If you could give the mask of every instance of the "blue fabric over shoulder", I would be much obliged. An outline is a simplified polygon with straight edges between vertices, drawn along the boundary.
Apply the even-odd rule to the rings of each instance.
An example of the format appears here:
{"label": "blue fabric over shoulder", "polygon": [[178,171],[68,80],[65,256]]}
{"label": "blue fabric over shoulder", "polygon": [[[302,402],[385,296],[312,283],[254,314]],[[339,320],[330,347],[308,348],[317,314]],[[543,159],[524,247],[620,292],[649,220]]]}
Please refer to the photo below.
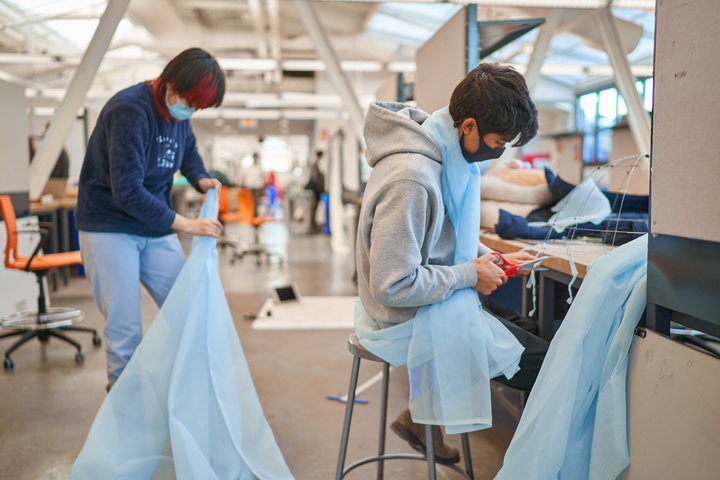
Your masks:
{"label": "blue fabric over shoulder", "polygon": [[[236,332],[218,273],[216,241],[213,237],[195,237],[190,255],[158,315],[122,374],[114,385],[100,408],[83,447],[71,470],[71,480],[124,479],[201,479],[206,480],[245,479],[293,479],[262,410],[244,354]],[[218,218],[218,192],[213,188],[207,195],[201,213],[202,218]]]}
{"label": "blue fabric over shoulder", "polygon": [[552,341],[537,380],[505,457],[503,467],[495,478],[499,480],[533,479],[538,480],[615,480],[629,464],[627,433],[626,381],[629,350],[634,330],[646,306],[647,236],[643,236],[601,257],[594,262],[560,328]]}
{"label": "blue fabric over shoulder", "polygon": [[[509,378],[516,374],[523,347],[511,333],[492,315],[483,311],[476,291],[470,288],[455,291],[446,301],[420,307],[413,320],[382,330],[373,329],[374,323],[362,309],[362,305],[356,302],[356,330],[362,345],[370,351],[396,365],[407,364],[410,384],[410,410],[415,423],[445,425],[447,433],[460,433],[491,427],[490,379],[502,374]],[[480,226],[479,204],[480,192],[480,172],[478,167],[465,161],[460,149],[457,133],[447,107],[434,112],[422,125],[442,151],[443,166],[442,183],[444,203],[455,231],[456,245],[453,262],[458,264],[476,259]]]}

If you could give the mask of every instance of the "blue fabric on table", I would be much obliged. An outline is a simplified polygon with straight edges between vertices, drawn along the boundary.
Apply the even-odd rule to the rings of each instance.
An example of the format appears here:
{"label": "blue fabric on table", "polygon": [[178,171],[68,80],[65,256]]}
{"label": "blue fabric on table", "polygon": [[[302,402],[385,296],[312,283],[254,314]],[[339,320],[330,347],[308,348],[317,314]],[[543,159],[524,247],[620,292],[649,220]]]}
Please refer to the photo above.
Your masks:
{"label": "blue fabric on table", "polygon": [[[82,449],[71,470],[71,480],[124,479],[164,479],[168,478],[213,480],[238,479],[292,479],[261,406],[236,332],[218,273],[216,239],[209,237],[195,237],[190,255],[160,311],[132,358],[101,406]],[[211,189],[200,212],[203,218],[216,218],[218,210],[218,189]]]}
{"label": "blue fabric on table", "polygon": [[[630,212],[645,213],[649,213],[649,196],[645,195],[632,195],[610,192],[603,190],[603,194],[607,197],[611,205],[613,213]],[[558,175],[556,175],[549,168],[544,167],[545,175],[549,189],[551,191],[554,202],[557,203],[573,190],[576,186],[565,181]]]}
{"label": "blue fabric on table", "polygon": [[514,238],[538,240],[571,238],[577,236],[592,236],[602,238],[604,244],[620,245],[649,232],[649,215],[647,214],[629,212],[611,215],[604,221],[597,225],[588,222],[569,227],[562,233],[557,232],[551,227],[534,227],[523,217],[515,215],[501,209],[499,213],[498,222],[495,226],[495,231],[500,237],[510,239]]}
{"label": "blue fabric on table", "polygon": [[505,457],[503,467],[495,478],[499,480],[531,479],[536,480],[614,480],[628,465],[626,382],[629,350],[634,330],[646,307],[647,235],[643,236],[601,257],[594,262],[566,316],[553,340]]}

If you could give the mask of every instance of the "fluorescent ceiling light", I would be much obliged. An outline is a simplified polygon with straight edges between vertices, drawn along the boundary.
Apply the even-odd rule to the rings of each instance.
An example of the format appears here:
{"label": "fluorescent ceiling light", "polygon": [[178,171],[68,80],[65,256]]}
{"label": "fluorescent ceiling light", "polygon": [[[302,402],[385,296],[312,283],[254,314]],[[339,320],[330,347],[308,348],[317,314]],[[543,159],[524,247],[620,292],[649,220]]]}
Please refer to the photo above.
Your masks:
{"label": "fluorescent ceiling light", "polygon": [[247,118],[254,119],[280,119],[280,110],[274,110],[251,109],[233,108],[222,108],[200,110],[193,115],[193,119],[216,119],[220,118],[225,119],[243,119]]}
{"label": "fluorescent ceiling light", "polygon": [[375,61],[341,61],[341,68],[346,71],[359,72],[378,72],[383,70],[383,64],[379,62]]}
{"label": "fluorescent ceiling light", "polygon": [[270,100],[279,98],[277,94],[267,93],[256,93],[234,92],[226,92],[223,99],[224,104],[231,103],[244,103],[250,100],[261,99]]}
{"label": "fluorescent ceiling light", "polygon": [[387,64],[387,71],[392,72],[412,73],[416,72],[416,63],[413,61],[397,61],[395,62],[391,62]]}
{"label": "fluorescent ceiling light", "polygon": [[285,60],[281,62],[282,69],[288,71],[321,71],[325,70],[325,62],[319,60],[295,59],[293,60]]}
{"label": "fluorescent ceiling light", "polygon": [[342,112],[335,110],[324,110],[305,109],[301,110],[283,110],[281,113],[282,118],[296,120],[308,120],[331,119],[338,119],[342,118]]}
{"label": "fluorescent ceiling light", "polygon": [[218,58],[218,62],[223,69],[228,70],[264,71],[271,71],[276,69],[278,65],[277,60],[266,58]]}
{"label": "fluorescent ceiling light", "polygon": [[[395,72],[402,71],[415,71],[414,62],[392,62],[388,64],[384,64],[378,61],[340,61],[341,69],[348,72],[374,72],[391,71]],[[321,60],[313,59],[291,59],[280,62],[284,71],[326,71],[326,64]],[[391,64],[393,68],[390,68]]]}
{"label": "fluorescent ceiling light", "polygon": [[39,54],[32,54],[10,53],[2,53],[0,56],[0,64],[13,64],[17,65],[24,64],[48,64],[52,63],[56,60],[50,56]]}

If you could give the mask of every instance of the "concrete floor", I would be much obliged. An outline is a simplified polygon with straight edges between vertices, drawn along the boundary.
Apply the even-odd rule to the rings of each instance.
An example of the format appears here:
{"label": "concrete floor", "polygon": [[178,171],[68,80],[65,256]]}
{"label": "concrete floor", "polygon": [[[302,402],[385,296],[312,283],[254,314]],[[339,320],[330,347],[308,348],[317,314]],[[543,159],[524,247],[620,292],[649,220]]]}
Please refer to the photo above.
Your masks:
{"label": "concrete floor", "polygon": [[[346,347],[349,330],[318,330],[272,331],[251,329],[252,317],[270,295],[271,285],[294,281],[304,295],[355,295],[357,290],[353,280],[353,260],[350,254],[331,254],[330,237],[323,235],[306,235],[295,225],[287,243],[286,263],[257,266],[253,256],[231,265],[229,250],[220,251],[220,272],[225,291],[265,414],[288,464],[297,479],[334,479],[345,405],[325,398],[328,394],[347,393],[352,358]],[[106,393],[105,356],[104,348],[94,348],[89,334],[72,333],[82,343],[85,359],[82,364],[75,364],[73,348],[57,340],[44,344],[34,341],[14,352],[15,370],[0,372],[0,478],[10,480],[37,480],[66,479]],[[498,403],[494,403],[494,428],[470,434],[475,479],[492,479],[498,470],[517,423],[516,419]],[[351,432],[347,464],[371,454],[376,450],[379,397],[379,385],[363,394],[370,403],[356,406]],[[52,305],[77,307],[87,312],[84,324],[102,330],[104,322],[95,304],[89,283],[83,277],[72,277],[68,285],[51,294]],[[391,420],[407,405],[408,391],[406,370],[398,369],[391,374],[389,415]],[[426,479],[426,464],[417,461],[386,461],[385,472],[388,479]],[[143,315],[148,327],[158,310],[148,293],[143,293]],[[391,452],[412,452],[409,446],[389,431],[386,449]],[[376,466],[372,464],[356,469],[346,479],[375,479]],[[378,364],[364,361],[360,374],[360,383],[381,370]],[[457,474],[439,466],[438,479],[463,478]],[[447,442],[460,447],[460,436],[449,436]],[[233,234],[248,235],[237,226],[228,228]],[[0,344],[3,351],[11,342],[4,339]]]}

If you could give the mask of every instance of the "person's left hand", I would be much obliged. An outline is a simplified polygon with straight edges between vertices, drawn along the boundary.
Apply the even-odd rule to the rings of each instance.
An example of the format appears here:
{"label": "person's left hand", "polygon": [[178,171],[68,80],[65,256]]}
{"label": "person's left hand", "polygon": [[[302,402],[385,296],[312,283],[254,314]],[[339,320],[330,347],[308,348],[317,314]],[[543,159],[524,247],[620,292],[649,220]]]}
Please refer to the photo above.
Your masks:
{"label": "person's left hand", "polygon": [[[512,253],[502,254],[508,261],[515,264],[519,264],[534,260],[537,257],[527,252],[516,252]],[[515,275],[520,275],[525,276],[529,275],[529,271],[520,271]]]}
{"label": "person's left hand", "polygon": [[203,193],[205,193],[211,188],[216,187],[221,185],[220,180],[213,178],[203,178],[198,181],[198,186]]}

